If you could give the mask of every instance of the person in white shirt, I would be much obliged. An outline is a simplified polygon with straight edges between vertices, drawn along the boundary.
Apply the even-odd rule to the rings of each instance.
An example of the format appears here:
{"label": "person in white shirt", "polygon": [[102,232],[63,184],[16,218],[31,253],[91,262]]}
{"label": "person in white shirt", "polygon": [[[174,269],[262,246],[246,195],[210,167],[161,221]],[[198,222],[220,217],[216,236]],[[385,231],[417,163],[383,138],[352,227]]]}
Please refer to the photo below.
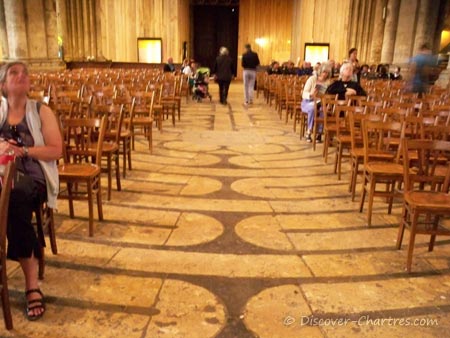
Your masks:
{"label": "person in white shirt", "polygon": [[301,108],[303,112],[307,113],[307,131],[306,142],[312,142],[311,135],[314,123],[314,110],[315,100],[317,96],[325,93],[328,86],[332,71],[328,63],[323,63],[319,69],[316,75],[310,76],[306,82],[303,90]]}

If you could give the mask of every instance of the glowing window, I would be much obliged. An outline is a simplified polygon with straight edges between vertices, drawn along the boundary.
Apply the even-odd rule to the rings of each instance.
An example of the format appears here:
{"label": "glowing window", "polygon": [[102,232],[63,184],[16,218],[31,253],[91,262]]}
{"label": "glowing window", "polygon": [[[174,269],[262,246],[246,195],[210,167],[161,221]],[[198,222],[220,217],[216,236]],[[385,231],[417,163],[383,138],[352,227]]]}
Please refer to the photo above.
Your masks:
{"label": "glowing window", "polygon": [[162,38],[138,38],[137,42],[138,50],[138,62],[149,63],[162,63]]}

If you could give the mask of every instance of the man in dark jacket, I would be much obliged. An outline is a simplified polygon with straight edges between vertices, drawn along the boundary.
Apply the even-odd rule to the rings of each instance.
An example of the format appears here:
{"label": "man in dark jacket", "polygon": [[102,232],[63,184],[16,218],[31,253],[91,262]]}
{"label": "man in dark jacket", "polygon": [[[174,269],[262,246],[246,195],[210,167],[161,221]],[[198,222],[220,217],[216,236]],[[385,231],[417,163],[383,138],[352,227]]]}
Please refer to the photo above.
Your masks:
{"label": "man in dark jacket", "polygon": [[353,64],[346,62],[341,66],[340,71],[340,79],[336,81],[328,87],[326,93],[331,94],[338,94],[338,100],[345,100],[352,96],[356,95],[361,96],[367,96],[365,90],[361,87],[359,83],[352,81],[353,73]]}
{"label": "man in dark jacket", "polygon": [[168,61],[164,66],[163,71],[166,72],[174,72],[175,70],[175,65],[173,63],[173,59],[174,58],[170,57],[169,56]]}
{"label": "man in dark jacket", "polygon": [[253,94],[255,85],[256,77],[256,69],[260,64],[259,58],[257,53],[252,51],[250,44],[245,44],[245,52],[242,56],[243,77],[244,85],[245,105],[252,104],[253,102]]}
{"label": "man in dark jacket", "polygon": [[214,77],[219,86],[220,99],[220,103],[226,105],[227,103],[227,99],[230,83],[233,77],[233,63],[228,50],[226,47],[221,47],[219,51],[219,55],[216,59],[213,69],[212,73],[214,74]]}

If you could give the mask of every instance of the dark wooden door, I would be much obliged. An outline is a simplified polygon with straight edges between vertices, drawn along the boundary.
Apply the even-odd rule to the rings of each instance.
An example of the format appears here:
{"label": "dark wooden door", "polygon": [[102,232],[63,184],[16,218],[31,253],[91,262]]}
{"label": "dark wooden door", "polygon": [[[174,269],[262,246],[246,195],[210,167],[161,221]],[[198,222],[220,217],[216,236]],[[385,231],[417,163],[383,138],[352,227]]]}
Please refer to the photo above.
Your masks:
{"label": "dark wooden door", "polygon": [[200,62],[202,66],[212,68],[221,46],[225,46],[229,49],[231,58],[233,59],[235,71],[236,75],[237,63],[238,34],[239,8],[237,7],[227,6],[193,5],[194,21],[194,37],[193,41],[194,47],[193,49],[194,53],[193,57],[196,61]]}

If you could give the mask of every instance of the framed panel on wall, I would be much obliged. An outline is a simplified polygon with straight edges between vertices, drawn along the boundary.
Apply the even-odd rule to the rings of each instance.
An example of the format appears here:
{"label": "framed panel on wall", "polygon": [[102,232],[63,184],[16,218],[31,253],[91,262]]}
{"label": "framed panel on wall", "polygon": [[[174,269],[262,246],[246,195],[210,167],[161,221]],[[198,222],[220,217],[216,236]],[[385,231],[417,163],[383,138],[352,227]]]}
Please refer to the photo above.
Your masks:
{"label": "framed panel on wall", "polygon": [[162,38],[137,38],[138,58],[138,62],[149,63],[162,63]]}
{"label": "framed panel on wall", "polygon": [[329,57],[329,50],[330,46],[329,43],[305,43],[304,56],[304,60],[310,62],[314,65],[318,62],[323,62],[328,61]]}

